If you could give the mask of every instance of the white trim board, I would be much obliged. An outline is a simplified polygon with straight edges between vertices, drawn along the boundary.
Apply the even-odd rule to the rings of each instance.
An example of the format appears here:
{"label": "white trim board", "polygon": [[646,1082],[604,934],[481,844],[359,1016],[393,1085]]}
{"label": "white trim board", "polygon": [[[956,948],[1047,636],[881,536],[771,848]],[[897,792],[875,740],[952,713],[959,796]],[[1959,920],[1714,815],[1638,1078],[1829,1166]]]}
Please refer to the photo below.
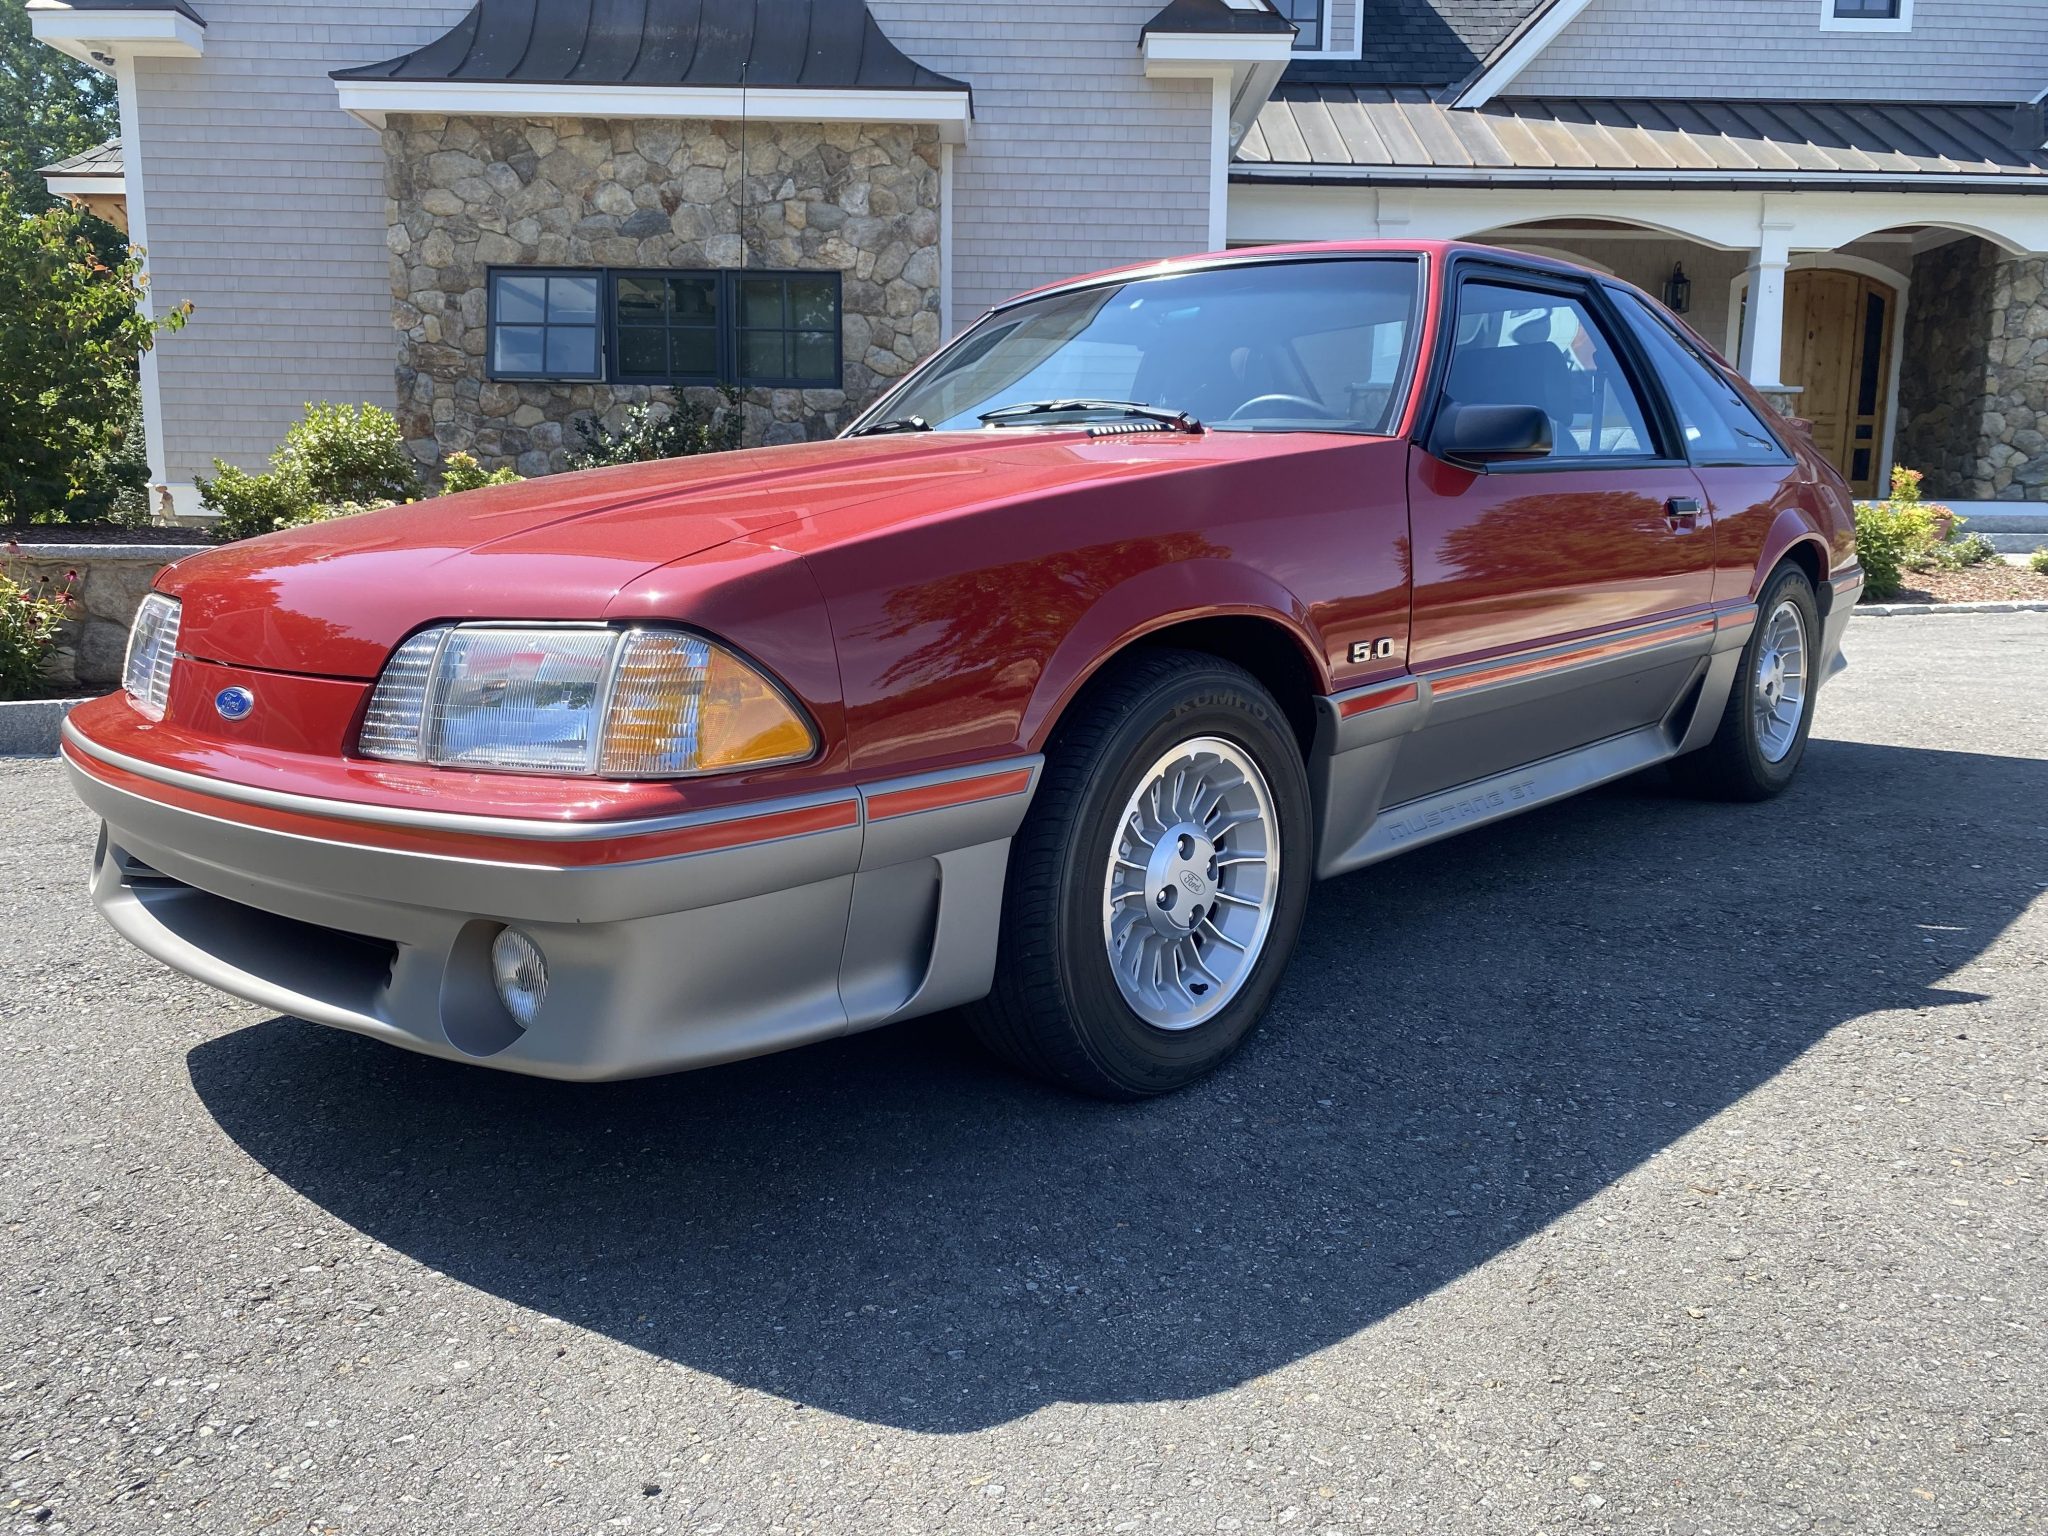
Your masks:
{"label": "white trim board", "polygon": [[770,122],[849,122],[935,126],[944,142],[965,143],[972,120],[971,96],[965,91],[847,91],[757,87],[590,86],[567,84],[402,81],[346,79],[336,82],[341,108],[379,129],[390,112],[485,116],[746,120]]}
{"label": "white trim board", "polygon": [[1504,91],[1590,4],[1590,0],[1552,0],[1548,6],[1536,14],[1522,32],[1497,59],[1469,81],[1450,103],[1454,107],[1471,108],[1483,105]]}
{"label": "white trim board", "polygon": [[92,196],[124,196],[126,191],[125,176],[43,176],[44,185],[51,195],[61,197]]}

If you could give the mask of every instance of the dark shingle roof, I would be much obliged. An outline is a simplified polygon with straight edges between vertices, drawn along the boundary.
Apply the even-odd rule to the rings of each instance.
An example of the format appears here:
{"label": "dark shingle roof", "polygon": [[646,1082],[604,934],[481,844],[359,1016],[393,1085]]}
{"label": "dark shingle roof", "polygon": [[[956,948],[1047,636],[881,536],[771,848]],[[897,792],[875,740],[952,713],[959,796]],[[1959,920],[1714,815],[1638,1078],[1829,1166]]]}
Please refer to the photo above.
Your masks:
{"label": "dark shingle roof", "polygon": [[1287,84],[1328,84],[1362,86],[1414,85],[1440,87],[1464,80],[1533,14],[1554,4],[1557,0],[1364,0],[1361,60],[1300,60],[1290,65],[1283,79]]}
{"label": "dark shingle roof", "polygon": [[119,178],[124,174],[121,141],[117,136],[79,153],[39,168],[38,174],[43,176]]}
{"label": "dark shingle roof", "polygon": [[1224,0],[1171,0],[1141,30],[1141,36],[1156,33],[1179,34],[1267,35],[1295,32],[1295,26],[1263,0],[1249,7],[1232,6]]}
{"label": "dark shingle roof", "polygon": [[738,86],[845,89],[966,91],[966,84],[932,72],[908,58],[882,32],[862,0],[482,0],[446,35],[400,58],[335,72],[335,79],[695,87]]}
{"label": "dark shingle roof", "polygon": [[1662,176],[1673,186],[1715,185],[1764,177],[1819,184],[1893,187],[1937,176],[1995,177],[2025,191],[2048,191],[2048,159],[2039,111],[2000,105],[1786,101],[1499,98],[1478,109],[1447,108],[1424,89],[1282,86],[1241,144],[1238,160],[1267,174],[1313,168],[1320,178],[1410,180],[1425,170],[1435,185],[1482,183],[1506,173],[1521,185],[1542,184],[1544,172],[1579,181],[1611,172],[1628,173],[1631,186]]}

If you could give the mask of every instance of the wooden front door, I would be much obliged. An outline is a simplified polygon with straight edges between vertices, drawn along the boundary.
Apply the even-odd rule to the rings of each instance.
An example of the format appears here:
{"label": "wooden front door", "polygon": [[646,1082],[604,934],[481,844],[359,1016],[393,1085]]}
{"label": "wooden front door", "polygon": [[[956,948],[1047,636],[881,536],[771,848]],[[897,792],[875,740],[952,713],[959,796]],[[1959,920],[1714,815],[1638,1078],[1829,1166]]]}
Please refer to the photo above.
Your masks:
{"label": "wooden front door", "polygon": [[1792,409],[1812,422],[1815,444],[1846,478],[1857,496],[1878,496],[1883,469],[1883,439],[1889,401],[1894,290],[1868,276],[1840,270],[1815,268],[1791,270],[1786,279],[1783,379],[1802,390]]}

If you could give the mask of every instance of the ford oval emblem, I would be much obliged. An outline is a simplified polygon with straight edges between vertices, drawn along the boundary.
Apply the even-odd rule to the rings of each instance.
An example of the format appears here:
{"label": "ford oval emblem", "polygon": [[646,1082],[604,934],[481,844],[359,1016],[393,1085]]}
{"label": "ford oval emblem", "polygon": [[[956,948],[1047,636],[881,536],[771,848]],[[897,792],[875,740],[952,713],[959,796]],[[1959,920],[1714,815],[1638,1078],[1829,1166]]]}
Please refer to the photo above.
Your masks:
{"label": "ford oval emblem", "polygon": [[247,717],[254,710],[255,696],[249,689],[237,686],[223,689],[216,695],[215,706],[219,716],[230,721],[238,721]]}

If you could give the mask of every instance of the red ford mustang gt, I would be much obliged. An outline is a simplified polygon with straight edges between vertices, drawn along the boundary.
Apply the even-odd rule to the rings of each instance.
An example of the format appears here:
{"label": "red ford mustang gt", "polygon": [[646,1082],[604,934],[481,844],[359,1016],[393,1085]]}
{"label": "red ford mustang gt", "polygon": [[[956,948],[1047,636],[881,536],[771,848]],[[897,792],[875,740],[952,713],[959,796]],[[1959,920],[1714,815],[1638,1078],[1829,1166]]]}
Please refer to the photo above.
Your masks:
{"label": "red ford mustang gt", "polygon": [[124,691],[74,712],[62,748],[77,790],[104,821],[93,894],[118,931],[170,965],[265,1006],[444,1057],[570,1080],[624,1077],[725,1061],[960,1006],[999,1054],[1088,1093],[1127,1097],[1179,1087],[1224,1059],[1259,1018],[1287,963],[1311,883],[1663,761],[1705,793],[1761,799],[1790,782],[1860,585],[1847,487],[1810,445],[1664,309],[1627,284],[1558,263],[1460,244],[1359,244],[1245,251],[1104,274],[1033,293],[991,311],[834,441],[590,472],[351,517],[209,552],[168,569],[136,618]]}

